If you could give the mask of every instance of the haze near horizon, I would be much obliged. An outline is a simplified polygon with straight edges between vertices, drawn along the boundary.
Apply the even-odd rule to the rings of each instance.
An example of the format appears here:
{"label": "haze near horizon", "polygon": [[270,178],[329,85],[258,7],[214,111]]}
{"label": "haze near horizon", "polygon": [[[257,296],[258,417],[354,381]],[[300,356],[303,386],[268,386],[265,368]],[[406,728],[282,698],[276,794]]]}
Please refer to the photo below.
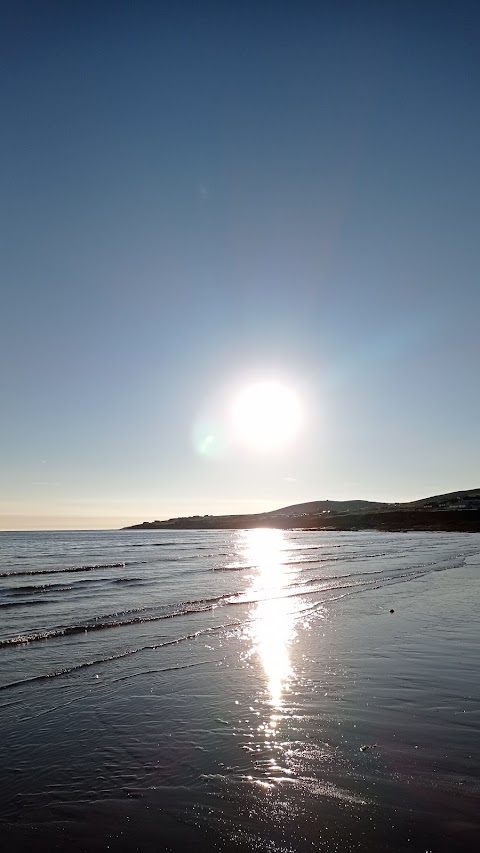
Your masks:
{"label": "haze near horizon", "polygon": [[480,121],[478,113],[480,10],[474,3],[312,4],[123,3],[69,4],[21,2],[4,6],[0,31],[2,79],[2,212],[0,373],[0,529],[109,528],[180,515],[256,512],[319,499],[401,501],[476,487],[480,484],[478,364],[480,303],[478,242]]}

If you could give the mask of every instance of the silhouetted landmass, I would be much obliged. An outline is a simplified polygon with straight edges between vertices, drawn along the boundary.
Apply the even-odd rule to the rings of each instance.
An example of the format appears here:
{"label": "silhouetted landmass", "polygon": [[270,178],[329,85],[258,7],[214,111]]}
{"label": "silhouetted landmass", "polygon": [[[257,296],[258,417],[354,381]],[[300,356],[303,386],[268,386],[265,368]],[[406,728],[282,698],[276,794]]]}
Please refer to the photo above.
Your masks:
{"label": "silhouetted landmass", "polygon": [[384,503],[359,500],[345,501],[317,501],[299,504],[264,513],[254,514],[215,516],[210,515],[175,518],[163,521],[145,522],[122,529],[137,530],[188,529],[192,530],[221,529],[240,529],[264,527],[275,527],[285,529],[340,530],[357,530],[372,529],[392,531],[419,530],[471,532],[480,532],[480,488],[431,497],[407,503]]}

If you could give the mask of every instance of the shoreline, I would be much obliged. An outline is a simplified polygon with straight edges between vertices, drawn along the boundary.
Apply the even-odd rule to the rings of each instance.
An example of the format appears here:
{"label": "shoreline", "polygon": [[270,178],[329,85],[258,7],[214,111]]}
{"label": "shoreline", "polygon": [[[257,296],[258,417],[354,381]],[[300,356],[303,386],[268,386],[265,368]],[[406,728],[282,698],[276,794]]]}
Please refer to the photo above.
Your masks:
{"label": "shoreline", "polygon": [[122,528],[123,531],[137,530],[228,530],[272,527],[285,530],[334,531],[349,531],[376,530],[382,532],[465,532],[476,533],[480,532],[480,510],[474,509],[434,510],[412,509],[366,511],[329,514],[327,518],[323,514],[284,514],[270,513],[230,516],[196,516],[143,523]]}

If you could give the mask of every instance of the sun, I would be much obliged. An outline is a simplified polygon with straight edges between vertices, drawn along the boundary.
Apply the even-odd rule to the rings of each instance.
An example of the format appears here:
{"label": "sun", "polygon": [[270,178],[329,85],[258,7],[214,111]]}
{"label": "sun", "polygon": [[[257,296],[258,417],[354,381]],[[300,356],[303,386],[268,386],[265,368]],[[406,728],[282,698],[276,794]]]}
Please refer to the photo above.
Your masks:
{"label": "sun", "polygon": [[233,426],[238,439],[253,450],[264,451],[278,450],[289,444],[297,433],[301,423],[301,407],[297,395],[288,387],[277,381],[262,381],[250,385],[243,389],[234,400],[232,411]]}

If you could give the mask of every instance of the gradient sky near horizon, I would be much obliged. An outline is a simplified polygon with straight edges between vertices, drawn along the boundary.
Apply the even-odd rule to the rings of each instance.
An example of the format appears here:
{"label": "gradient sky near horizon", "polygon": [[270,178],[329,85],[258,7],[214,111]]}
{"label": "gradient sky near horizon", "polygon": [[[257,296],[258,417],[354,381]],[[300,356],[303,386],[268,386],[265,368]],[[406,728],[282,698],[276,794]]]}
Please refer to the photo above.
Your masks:
{"label": "gradient sky near horizon", "polygon": [[[20,2],[2,3],[0,26],[1,96],[0,529],[108,527],[177,515],[254,511],[320,498],[405,500],[480,485],[479,86],[480,5],[461,2],[342,3]],[[229,443],[223,418],[231,397],[249,382],[264,378],[281,380],[298,394],[304,409],[303,427],[290,447],[263,455]],[[205,429],[216,434],[215,453],[200,453]]]}

